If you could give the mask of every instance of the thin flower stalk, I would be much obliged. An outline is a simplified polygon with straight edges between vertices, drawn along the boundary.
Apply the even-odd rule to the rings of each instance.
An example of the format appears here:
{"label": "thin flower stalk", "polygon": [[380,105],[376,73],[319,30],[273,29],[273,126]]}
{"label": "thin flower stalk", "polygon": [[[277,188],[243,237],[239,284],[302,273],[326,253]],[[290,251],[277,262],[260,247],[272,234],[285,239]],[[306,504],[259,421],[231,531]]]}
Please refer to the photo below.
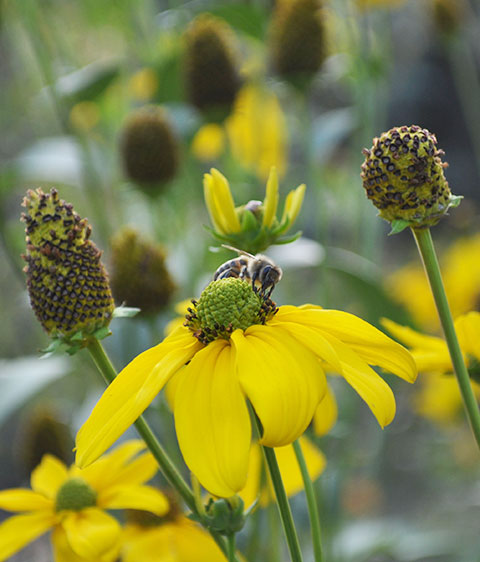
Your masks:
{"label": "thin flower stalk", "polygon": [[[177,469],[147,423],[143,416],[140,416],[134,424],[138,432],[144,441],[157,462],[162,472],[169,482],[181,496],[189,508],[196,514],[197,510],[194,494]],[[96,339],[92,339],[87,349],[90,353],[97,367],[107,384],[110,384],[116,376],[116,372],[101,343]],[[209,530],[212,537],[225,555],[229,556],[229,546],[224,539],[215,531]],[[236,555],[228,561],[238,562]]]}
{"label": "thin flower stalk", "polygon": [[292,444],[302,476],[310,520],[314,558],[315,562],[322,562],[323,558],[321,540],[321,532],[320,519],[313,484],[309,474],[307,465],[299,440],[295,440]]}
{"label": "thin flower stalk", "polygon": [[444,288],[441,274],[430,231],[429,229],[418,229],[412,228],[412,232],[415,238],[418,249],[421,256],[430,285],[444,333],[467,415],[478,446],[480,447],[480,413],[471,384],[470,379],[459,344],[446,294]]}

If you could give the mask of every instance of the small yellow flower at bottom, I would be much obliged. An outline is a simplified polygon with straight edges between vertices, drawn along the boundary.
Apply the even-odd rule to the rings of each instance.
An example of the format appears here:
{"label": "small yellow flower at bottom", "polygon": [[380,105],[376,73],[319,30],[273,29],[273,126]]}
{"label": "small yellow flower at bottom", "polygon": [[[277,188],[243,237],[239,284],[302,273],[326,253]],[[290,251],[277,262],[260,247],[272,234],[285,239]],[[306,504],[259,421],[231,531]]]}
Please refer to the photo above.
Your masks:
{"label": "small yellow flower at bottom", "polygon": [[326,379],[320,362],[326,363],[332,371],[340,373],[368,404],[382,427],[391,422],[395,412],[395,401],[391,389],[369,365],[376,365],[410,382],[416,378],[415,363],[407,350],[367,323],[351,314],[314,307],[277,306],[269,299],[262,299],[249,283],[233,277],[212,282],[190,308],[185,324],[174,331],[163,342],[138,356],[112,382],[77,435],[77,461],[82,467],[90,464],[124,432],[148,406],[168,382],[173,402],[177,438],[186,464],[208,491],[219,497],[230,497],[243,488],[246,482],[251,441],[251,427],[247,399],[252,405],[263,427],[261,444],[270,447],[280,447],[293,442],[305,431],[326,391]]}
{"label": "small yellow flower at bottom", "polygon": [[[394,337],[409,347],[419,370],[422,374],[419,391],[415,398],[416,411],[421,415],[440,425],[448,425],[454,421],[461,409],[462,400],[457,382],[453,376],[453,368],[447,345],[444,339],[419,333],[409,327],[401,326],[390,320],[383,318],[382,323]],[[479,376],[480,354],[480,312],[471,312],[456,318],[455,327],[466,365],[472,378]],[[472,380],[472,385],[477,398],[480,399],[480,385]]]}
{"label": "small yellow flower at bottom", "polygon": [[0,561],[5,560],[44,533],[51,529],[56,562],[69,562],[73,560],[80,562],[109,562],[116,558],[120,528],[119,522],[104,510],[129,508],[148,510],[162,516],[168,509],[168,502],[164,495],[154,488],[144,485],[157,471],[156,463],[150,453],[139,454],[146,446],[137,440],[124,443],[89,467],[83,470],[73,465],[69,470],[61,461],[50,455],[45,455],[40,464],[31,474],[31,489],[18,488],[0,491],[0,509],[18,513],[0,524]]}

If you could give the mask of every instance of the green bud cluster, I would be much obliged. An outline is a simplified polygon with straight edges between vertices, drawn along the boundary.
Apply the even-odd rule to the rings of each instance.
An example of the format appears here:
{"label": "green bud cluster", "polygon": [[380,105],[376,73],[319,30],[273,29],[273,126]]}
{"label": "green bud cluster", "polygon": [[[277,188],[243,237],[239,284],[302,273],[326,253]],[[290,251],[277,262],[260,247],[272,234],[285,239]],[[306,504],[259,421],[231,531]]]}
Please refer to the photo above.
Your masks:
{"label": "green bud cluster", "polygon": [[60,199],[55,189],[46,195],[41,189],[29,190],[23,202],[26,212],[21,216],[26,225],[26,253],[23,257],[27,263],[25,269],[31,305],[37,317],[45,330],[52,337],[68,339],[79,333],[87,336],[109,325],[114,309],[114,304],[106,272],[100,260],[101,253],[90,239],[91,229],[87,221],[74,212],[72,205]]}
{"label": "green bud cluster", "polygon": [[75,477],[67,480],[59,489],[57,493],[55,505],[57,512],[65,510],[81,511],[83,509],[96,506],[97,494],[87,482],[81,478]]}
{"label": "green bud cluster", "polygon": [[178,142],[164,112],[161,108],[152,106],[140,109],[131,114],[124,125],[121,140],[121,152],[126,175],[148,193],[154,194],[156,187],[162,186],[175,176],[179,165],[179,151]]}
{"label": "green bud cluster", "polygon": [[250,282],[240,279],[231,277],[213,281],[205,288],[198,301],[192,300],[193,308],[189,308],[185,324],[203,344],[207,344],[216,339],[229,339],[231,333],[237,329],[245,330],[252,325],[259,324],[265,324],[266,320],[273,316],[277,308],[271,299],[262,297],[254,291]]}
{"label": "green bud cluster", "polygon": [[413,125],[393,128],[374,139],[372,148],[362,150],[366,158],[360,170],[366,195],[380,211],[380,216],[389,222],[402,221],[408,226],[419,227],[427,227],[435,225],[448,210],[450,206],[458,204],[457,198],[453,197],[444,174],[444,169],[448,164],[442,162],[440,157],[445,153],[436,147],[437,141],[434,135],[425,129]]}
{"label": "green bud cluster", "polygon": [[233,45],[233,32],[227,24],[219,19],[207,14],[202,14],[195,19],[185,33],[185,45],[184,70],[187,94],[191,103],[208,116],[211,121],[221,120],[227,116],[230,111],[240,86],[240,80]]}
{"label": "green bud cluster", "polygon": [[308,77],[316,73],[320,68],[326,56],[325,35],[324,25],[322,19],[321,5],[319,0],[289,0],[278,2],[271,24],[271,38],[270,43],[272,63],[277,73],[288,78],[303,76]]}
{"label": "green bud cluster", "polygon": [[209,502],[206,506],[206,513],[204,517],[204,521],[209,528],[224,535],[230,535],[241,531],[245,524],[244,503],[242,499],[238,496],[234,496],[227,499],[222,498],[217,500],[210,498]]}
{"label": "green bud cluster", "polygon": [[124,302],[127,306],[140,308],[142,314],[154,314],[162,310],[169,302],[176,288],[165,263],[165,253],[162,246],[145,240],[132,228],[124,228],[112,239],[112,253],[111,286],[116,301],[120,303]]}

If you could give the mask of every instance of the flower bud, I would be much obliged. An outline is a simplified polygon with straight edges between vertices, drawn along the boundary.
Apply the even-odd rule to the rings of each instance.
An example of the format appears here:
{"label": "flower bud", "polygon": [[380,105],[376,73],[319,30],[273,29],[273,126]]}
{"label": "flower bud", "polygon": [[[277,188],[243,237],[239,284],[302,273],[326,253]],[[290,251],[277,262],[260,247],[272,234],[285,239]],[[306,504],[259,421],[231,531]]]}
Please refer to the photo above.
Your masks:
{"label": "flower bud", "polygon": [[154,194],[159,186],[163,185],[174,177],[177,171],[179,163],[179,150],[177,140],[163,110],[158,107],[148,107],[136,111],[127,119],[122,133],[121,144],[121,152],[126,175],[148,193]]}
{"label": "flower bud", "polygon": [[187,94],[191,103],[201,111],[207,113],[210,120],[221,120],[228,115],[240,85],[240,80],[236,64],[236,58],[233,47],[233,32],[225,22],[204,13],[196,18],[185,33],[186,48],[184,66]]}
{"label": "flower bud", "polygon": [[32,308],[43,327],[51,337],[67,340],[80,333],[85,336],[107,327],[112,317],[114,305],[107,274],[100,260],[101,253],[90,239],[91,228],[87,221],[74,212],[72,205],[58,198],[58,193],[54,188],[46,195],[40,188],[35,191],[29,190],[23,202],[26,212],[21,216],[26,225],[26,253],[23,257],[27,263],[25,270],[27,277],[27,286]]}
{"label": "flower bud", "polygon": [[448,165],[439,158],[445,153],[436,147],[437,141],[434,135],[425,129],[414,125],[393,128],[374,139],[372,148],[362,150],[366,157],[362,167],[361,175],[367,196],[380,211],[380,216],[390,222],[401,223],[400,230],[407,226],[418,227],[427,227],[435,225],[448,210],[450,206],[456,206],[460,200],[451,194],[448,183],[444,175],[444,170]]}
{"label": "flower bud", "polygon": [[289,78],[301,77],[309,78],[320,69],[326,54],[325,33],[322,19],[321,6],[319,0],[280,0],[275,11],[271,25],[271,38],[270,45],[272,62],[275,70],[282,76]]}
{"label": "flower bud", "polygon": [[205,524],[211,529],[225,535],[240,532],[245,524],[244,503],[242,499],[238,495],[227,499],[222,498],[217,500],[211,498],[206,507],[206,514],[204,520]]}
{"label": "flower bud", "polygon": [[154,314],[162,310],[169,302],[176,287],[165,264],[165,253],[162,246],[145,240],[134,230],[130,228],[125,228],[112,239],[112,259],[111,284],[114,297],[120,303],[124,303],[130,307],[139,307],[144,314]]}

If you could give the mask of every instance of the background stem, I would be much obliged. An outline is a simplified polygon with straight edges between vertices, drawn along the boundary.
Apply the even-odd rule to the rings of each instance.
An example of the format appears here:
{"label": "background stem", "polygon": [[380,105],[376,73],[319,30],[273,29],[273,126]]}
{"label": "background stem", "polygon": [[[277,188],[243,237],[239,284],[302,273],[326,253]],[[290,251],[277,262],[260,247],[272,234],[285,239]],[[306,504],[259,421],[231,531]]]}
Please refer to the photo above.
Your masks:
{"label": "background stem", "polygon": [[415,238],[431,288],[447,344],[467,415],[478,446],[480,449],[480,412],[473,392],[469,375],[457,337],[440,270],[431,235],[430,229],[411,229]]}

